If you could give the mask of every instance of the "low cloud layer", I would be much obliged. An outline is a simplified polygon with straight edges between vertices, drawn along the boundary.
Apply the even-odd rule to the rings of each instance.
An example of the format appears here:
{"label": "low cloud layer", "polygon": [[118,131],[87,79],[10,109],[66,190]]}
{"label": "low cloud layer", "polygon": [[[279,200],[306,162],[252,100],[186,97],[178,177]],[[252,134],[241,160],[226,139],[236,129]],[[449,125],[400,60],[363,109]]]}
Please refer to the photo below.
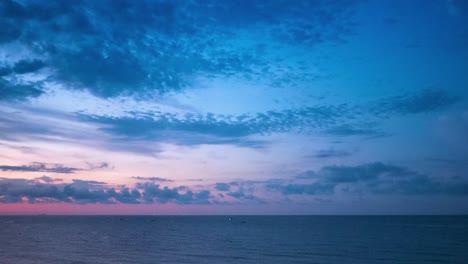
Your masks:
{"label": "low cloud layer", "polygon": [[324,167],[318,171],[309,171],[298,176],[298,179],[305,179],[309,181],[305,183],[277,184],[268,184],[268,188],[280,191],[287,195],[310,195],[333,194],[339,191],[347,193],[365,193],[387,195],[468,195],[468,181],[444,179],[440,177],[435,178],[403,167],[377,162],[355,166],[328,166]]}
{"label": "low cloud layer", "polygon": [[196,191],[180,187],[171,188],[152,183],[138,183],[135,188],[121,187],[112,187],[104,182],[82,180],[74,179],[71,184],[59,183],[62,179],[55,179],[45,176],[31,180],[25,179],[20,179],[0,178],[0,203],[20,203],[24,202],[33,203],[55,203],[60,202],[82,204],[93,204],[97,203],[106,204],[124,203],[128,204],[151,203],[167,203],[190,204],[206,204],[210,203],[211,195],[209,190],[204,190]]}
{"label": "low cloud layer", "polygon": [[326,166],[317,171],[306,171],[292,180],[274,179],[259,181],[242,180],[230,182],[219,182],[213,185],[206,185],[201,189],[188,186],[166,187],[154,182],[165,182],[159,178],[154,179],[142,177],[134,177],[134,179],[146,181],[136,183],[135,187],[131,188],[125,186],[113,187],[104,182],[91,181],[74,179],[72,183],[68,184],[62,183],[62,180],[44,176],[32,180],[0,178],[0,203],[20,203],[26,201],[30,203],[53,203],[60,202],[81,204],[98,203],[106,204],[119,203],[128,203],[132,204],[151,203],[200,204],[222,203],[226,204],[239,203],[264,203],[275,202],[265,197],[265,192],[281,194],[286,200],[289,195],[299,195],[328,196],[334,194],[348,195],[367,194],[386,196],[404,195],[443,196],[468,196],[468,181],[462,179],[442,180],[403,167],[376,162],[354,166]]}

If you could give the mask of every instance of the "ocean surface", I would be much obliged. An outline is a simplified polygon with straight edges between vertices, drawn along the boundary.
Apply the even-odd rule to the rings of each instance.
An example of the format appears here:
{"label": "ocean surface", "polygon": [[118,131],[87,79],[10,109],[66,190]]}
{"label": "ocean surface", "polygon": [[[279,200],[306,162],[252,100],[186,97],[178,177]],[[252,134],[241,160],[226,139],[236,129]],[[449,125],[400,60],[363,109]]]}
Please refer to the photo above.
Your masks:
{"label": "ocean surface", "polygon": [[362,263],[412,263],[416,264],[439,263],[468,263],[468,217],[439,216],[227,216],[0,216],[0,264],[57,263],[83,264],[88,263],[320,263],[339,264]]}

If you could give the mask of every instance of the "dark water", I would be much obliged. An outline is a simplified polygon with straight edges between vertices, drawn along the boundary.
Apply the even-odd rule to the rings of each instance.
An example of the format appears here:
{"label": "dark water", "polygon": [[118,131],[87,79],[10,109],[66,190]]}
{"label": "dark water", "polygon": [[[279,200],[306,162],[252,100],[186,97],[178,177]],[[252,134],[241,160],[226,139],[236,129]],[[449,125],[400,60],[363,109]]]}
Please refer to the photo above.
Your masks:
{"label": "dark water", "polygon": [[352,216],[234,216],[230,221],[228,217],[214,216],[161,216],[155,217],[133,216],[0,216],[0,263],[22,264],[27,263],[224,263],[393,263],[468,263],[468,217],[439,217]]}

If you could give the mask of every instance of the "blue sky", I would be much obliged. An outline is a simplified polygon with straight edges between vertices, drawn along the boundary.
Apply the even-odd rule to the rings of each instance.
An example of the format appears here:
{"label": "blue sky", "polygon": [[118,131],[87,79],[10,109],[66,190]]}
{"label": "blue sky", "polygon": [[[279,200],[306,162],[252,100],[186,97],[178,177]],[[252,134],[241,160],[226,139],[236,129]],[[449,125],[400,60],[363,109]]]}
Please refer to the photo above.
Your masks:
{"label": "blue sky", "polygon": [[6,0],[0,3],[0,213],[149,213],[206,214],[333,214],[468,213],[468,91],[467,87],[468,37],[468,5],[462,0],[408,1],[280,1],[75,1],[71,4],[60,1]]}

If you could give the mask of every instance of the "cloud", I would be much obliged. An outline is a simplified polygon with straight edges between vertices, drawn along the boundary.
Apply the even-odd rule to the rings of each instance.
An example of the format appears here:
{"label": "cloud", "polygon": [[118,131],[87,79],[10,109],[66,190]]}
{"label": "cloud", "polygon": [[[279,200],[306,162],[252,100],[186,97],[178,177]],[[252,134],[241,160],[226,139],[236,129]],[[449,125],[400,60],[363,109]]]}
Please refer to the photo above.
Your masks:
{"label": "cloud", "polygon": [[230,185],[226,183],[216,183],[215,185],[215,189],[219,191],[229,191],[230,189]]}
{"label": "cloud", "polygon": [[349,152],[341,150],[329,149],[327,150],[321,150],[316,153],[317,154],[312,155],[312,157],[323,159],[329,158],[344,157],[350,156],[352,154]]}
{"label": "cloud", "polygon": [[211,197],[210,191],[208,190],[195,191],[189,190],[184,193],[180,193],[180,188],[176,188],[162,187],[158,184],[150,183],[138,183],[137,186],[138,189],[142,189],[142,196],[145,201],[151,203],[155,200],[160,203],[164,203],[173,202],[181,204],[208,204],[211,202],[209,200]]}
{"label": "cloud", "polygon": [[105,162],[100,162],[102,163],[94,164],[88,163],[89,169],[92,170],[105,169],[114,168],[110,166],[109,163]]}
{"label": "cloud", "polygon": [[130,177],[137,180],[146,180],[150,181],[167,182],[173,182],[174,180],[164,178],[156,177],[149,177],[135,176]]}
{"label": "cloud", "polygon": [[297,177],[299,179],[309,179],[313,181],[312,183],[274,184],[268,184],[267,187],[271,189],[281,191],[284,195],[299,194],[317,195],[322,194],[332,194],[339,190],[350,193],[362,193],[383,194],[392,195],[396,194],[409,195],[468,195],[468,182],[453,182],[434,178],[403,167],[376,162],[355,166],[326,166],[315,172],[311,171],[302,174]]}
{"label": "cloud", "polygon": [[[38,97],[44,93],[41,87],[40,83],[33,83],[35,84],[8,81],[0,76],[0,97],[0,101],[17,101],[24,100],[28,98]],[[3,70],[4,74],[6,70],[0,68],[0,74],[1,76]]]}
{"label": "cloud", "polygon": [[373,138],[374,137],[380,137],[385,136],[385,133],[381,131],[364,126],[366,125],[361,125],[355,126],[347,124],[343,124],[341,125],[335,126],[324,130],[324,133],[328,135],[344,137],[347,136],[364,136]]}
{"label": "cloud", "polygon": [[46,175],[42,176],[37,178],[35,178],[35,180],[40,181],[47,183],[51,183],[56,182],[63,181],[63,179],[56,178],[52,178],[48,176],[44,176]]}
{"label": "cloud", "polygon": [[20,179],[0,178],[0,203],[23,203],[25,198],[28,203],[57,203],[62,202],[80,204],[93,204],[97,203],[106,204],[125,203],[129,204],[154,203],[205,204],[210,203],[211,195],[209,190],[199,190],[195,191],[183,186],[173,188],[163,187],[157,184],[151,183],[137,183],[136,188],[131,189],[125,186],[121,186],[117,188],[111,187],[104,182],[73,179],[72,183],[58,183],[62,179],[54,179],[44,176],[32,180],[26,179]]}
{"label": "cloud", "polygon": [[460,101],[461,97],[449,94],[447,91],[434,89],[432,90],[425,89],[427,90],[422,90],[415,93],[410,93],[381,99],[376,105],[371,107],[370,111],[375,114],[384,116],[394,114],[415,114],[431,112],[441,110]]}
{"label": "cloud", "polygon": [[64,196],[62,192],[59,191],[58,187],[52,184],[48,184],[38,183],[34,180],[18,179],[12,179],[0,178],[0,203],[18,203],[22,202],[23,197],[27,199],[29,203],[35,203],[36,198],[45,198],[45,201],[52,199],[56,201],[60,201],[69,202],[68,198]]}
{"label": "cloud", "polygon": [[6,76],[12,73],[13,72],[11,68],[9,67],[0,67],[0,77]]}
{"label": "cloud", "polygon": [[34,72],[44,67],[45,67],[45,63],[43,61],[36,59],[34,60],[21,60],[15,63],[13,70],[15,73],[22,74],[27,73]]}
{"label": "cloud", "polygon": [[117,117],[77,114],[80,120],[100,125],[100,130],[104,131],[124,140],[150,140],[187,145],[206,144],[230,144],[247,147],[256,148],[261,147],[267,143],[257,140],[253,140],[247,137],[254,135],[262,135],[295,131],[306,131],[323,128],[347,118],[351,114],[345,104],[336,106],[323,106],[305,107],[280,111],[271,111],[249,115],[229,116],[210,113],[203,115],[188,114],[180,116],[169,113],[133,113],[129,116]]}
{"label": "cloud", "polygon": [[[433,100],[434,95],[428,96],[427,92],[423,91],[414,96],[399,96],[391,97],[378,107],[374,102],[359,105],[337,104],[327,104],[237,115],[225,115],[210,113],[203,114],[193,113],[175,114],[167,112],[128,112],[121,116],[91,115],[76,113],[72,115],[64,116],[57,113],[51,113],[33,112],[29,109],[17,111],[0,111],[0,124],[2,131],[0,138],[17,141],[26,138],[32,138],[44,140],[79,140],[81,144],[86,141],[93,141],[99,137],[103,147],[134,152],[155,153],[157,146],[152,148],[145,142],[166,143],[190,146],[204,144],[231,145],[258,149],[267,147],[270,143],[258,136],[270,135],[277,133],[300,133],[307,134],[314,133],[337,137],[356,136],[372,139],[391,135],[379,129],[379,125],[383,120],[396,115],[416,114],[422,111],[437,111],[457,101],[444,99],[439,102]],[[43,116],[58,122],[66,122],[68,126],[64,129],[46,122],[37,122]],[[91,126],[94,134],[73,131],[74,127],[81,128],[83,124]],[[416,101],[418,105],[424,105],[421,100],[432,106],[418,107],[412,108],[411,104]],[[457,98],[445,93],[445,98]],[[16,97],[21,98],[34,95],[22,95]],[[127,144],[130,140],[135,144]],[[70,127],[70,122],[76,125]],[[0,96],[9,96],[8,93]]]}
{"label": "cloud", "polygon": [[[46,65],[53,70],[48,79],[71,89],[87,89],[97,96],[108,97],[123,95],[134,95],[141,98],[145,95],[175,91],[186,88],[197,75],[211,76],[215,75],[228,76],[237,75],[262,77],[270,61],[257,50],[262,45],[268,48],[267,52],[273,52],[276,44],[309,46],[328,41],[339,42],[349,35],[353,24],[349,22],[355,1],[300,1],[293,4],[282,1],[265,2],[261,1],[146,1],[80,1],[68,6],[59,1],[38,2],[29,0],[23,1],[4,0],[0,4],[0,43],[8,43],[24,47],[42,60],[43,64],[38,62],[17,68],[19,74],[37,70]],[[246,28],[259,32],[249,45],[237,46],[233,43],[242,38],[240,30]]]}
{"label": "cloud", "polygon": [[83,169],[78,168],[70,167],[64,167],[63,165],[59,164],[49,164],[37,162],[35,162],[30,165],[11,166],[7,165],[0,165],[0,170],[3,171],[11,171],[32,172],[43,172],[60,173],[69,174],[74,173]]}
{"label": "cloud", "polygon": [[247,194],[243,188],[239,188],[238,190],[229,192],[228,191],[227,195],[235,198],[239,200],[249,200],[262,201],[262,200],[252,194]]}
{"label": "cloud", "polygon": [[137,190],[135,189],[131,190],[128,188],[123,187],[119,192],[117,192],[113,189],[111,189],[107,192],[110,196],[115,197],[115,200],[120,203],[133,204],[138,204],[140,203],[139,199],[141,198],[141,193]]}
{"label": "cloud", "polygon": [[286,184],[288,185],[271,184],[267,185],[267,188],[279,191],[286,195],[317,195],[330,194],[334,193],[335,184],[329,183],[314,183],[312,184]]}
{"label": "cloud", "polygon": [[[375,138],[389,136],[385,132],[378,129],[379,122],[394,115],[414,114],[439,110],[457,102],[459,98],[442,91],[431,91],[423,90],[418,93],[382,98],[377,105],[372,102],[361,105],[350,105],[346,104],[310,106],[234,116],[230,115],[219,115],[212,113],[179,115],[168,113],[146,113],[132,112],[125,116],[117,117],[77,114],[80,120],[100,125],[100,130],[122,138],[124,140],[152,140],[186,145],[207,144],[231,144],[248,147],[261,147],[268,142],[248,139],[253,135],[266,135],[274,133],[303,132],[307,133],[317,132],[333,136],[361,136],[369,138]],[[326,156],[327,152],[321,155]]]}

